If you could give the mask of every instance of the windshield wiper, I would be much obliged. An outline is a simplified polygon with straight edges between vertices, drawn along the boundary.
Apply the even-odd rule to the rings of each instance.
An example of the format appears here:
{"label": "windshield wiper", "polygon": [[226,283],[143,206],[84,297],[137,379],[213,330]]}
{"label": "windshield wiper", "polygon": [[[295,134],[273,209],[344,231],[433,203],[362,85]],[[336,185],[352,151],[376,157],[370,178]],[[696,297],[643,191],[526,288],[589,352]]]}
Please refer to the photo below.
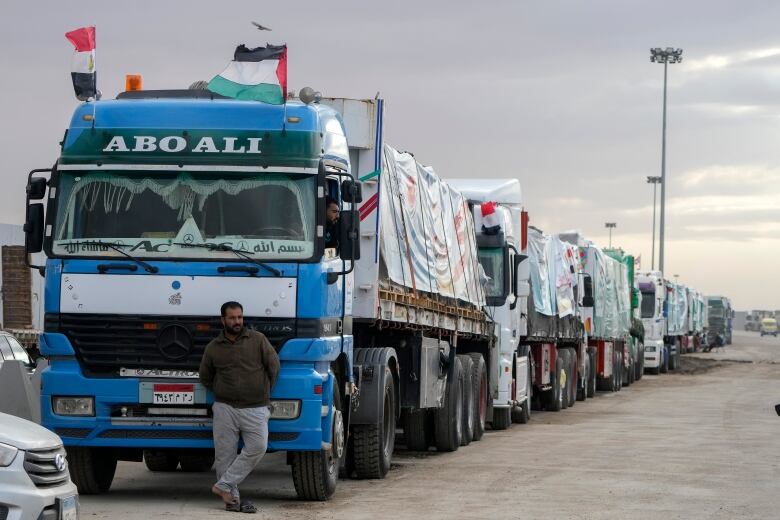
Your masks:
{"label": "windshield wiper", "polygon": [[282,272],[271,266],[257,260],[244,251],[235,249],[231,246],[224,244],[211,244],[207,243],[199,244],[195,244],[177,243],[175,242],[172,244],[184,247],[206,248],[210,251],[227,251],[232,252],[239,257],[249,261],[267,270],[278,277],[282,276]]}
{"label": "windshield wiper", "polygon": [[119,253],[125,257],[135,262],[144,268],[148,273],[158,273],[159,268],[150,264],[131,255],[122,250],[121,247],[129,247],[128,245],[115,242],[93,241],[82,241],[74,243],[77,245],[82,245],[105,246]]}

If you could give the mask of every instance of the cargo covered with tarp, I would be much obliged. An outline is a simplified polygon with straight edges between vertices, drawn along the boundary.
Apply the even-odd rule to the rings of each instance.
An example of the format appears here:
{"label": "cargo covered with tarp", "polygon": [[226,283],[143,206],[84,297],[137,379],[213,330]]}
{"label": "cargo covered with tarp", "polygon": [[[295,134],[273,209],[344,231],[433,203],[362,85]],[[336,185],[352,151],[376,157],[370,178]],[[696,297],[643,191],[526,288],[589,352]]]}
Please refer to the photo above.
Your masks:
{"label": "cargo covered with tarp", "polygon": [[627,338],[631,324],[630,292],[628,283],[628,271],[625,264],[605,254],[600,248],[592,244],[582,247],[582,259],[585,271],[592,278],[594,304],[592,329],[590,335],[593,339],[614,340]]}
{"label": "cargo covered with tarp", "polygon": [[685,286],[666,280],[667,291],[666,302],[667,336],[677,336],[684,335],[687,331],[687,296]]}
{"label": "cargo covered with tarp", "polygon": [[535,338],[554,338],[575,340],[581,336],[582,330],[575,313],[575,291],[577,280],[575,273],[579,264],[575,247],[563,242],[556,236],[548,235],[533,227],[529,227],[527,249],[530,265],[530,276],[531,294],[528,301],[528,336]]}
{"label": "cargo covered with tarp", "polygon": [[473,219],[466,200],[461,194],[439,178],[432,168],[420,165],[410,153],[402,153],[385,144],[383,151],[381,182],[379,198],[380,214],[380,285],[386,288],[393,285],[414,291],[458,301],[480,309],[485,303],[485,295],[481,281]]}

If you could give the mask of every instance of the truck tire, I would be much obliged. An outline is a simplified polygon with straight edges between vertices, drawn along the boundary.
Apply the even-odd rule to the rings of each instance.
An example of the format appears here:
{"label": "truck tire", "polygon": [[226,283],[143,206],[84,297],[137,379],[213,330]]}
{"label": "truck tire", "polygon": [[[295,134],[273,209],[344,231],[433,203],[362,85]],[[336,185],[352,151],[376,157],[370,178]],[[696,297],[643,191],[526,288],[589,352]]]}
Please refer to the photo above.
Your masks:
{"label": "truck tire", "polygon": [[461,439],[461,446],[467,446],[472,440],[474,435],[475,413],[476,406],[475,401],[473,375],[473,361],[470,355],[457,355],[461,362],[463,375],[463,383],[461,389],[463,395],[462,400],[463,411],[462,412],[462,419],[463,425]]}
{"label": "truck tire", "polygon": [[558,355],[562,360],[562,367],[563,381],[561,385],[561,391],[562,397],[561,410],[566,410],[569,406],[570,373],[571,362],[571,358],[569,349],[558,349]]}
{"label": "truck tire", "polygon": [[431,443],[431,427],[429,413],[425,410],[412,410],[405,413],[404,424],[404,433],[407,449],[414,451],[427,451]]}
{"label": "truck tire", "polygon": [[96,448],[67,446],[66,449],[71,479],[77,487],[80,494],[86,495],[103,493],[109,490],[115,474],[118,459],[108,450],[103,450]]}
{"label": "truck tire", "polygon": [[456,355],[451,377],[447,380],[443,406],[434,411],[435,421],[435,443],[438,451],[456,451],[460,445],[462,433],[462,413],[463,407],[461,386],[464,380],[460,359]]}
{"label": "truck tire", "polygon": [[669,360],[669,355],[670,357],[669,351],[665,345],[664,348],[664,353],[663,358],[660,363],[659,366],[659,372],[662,373],[666,373],[668,372]]}
{"label": "truck tire", "polygon": [[579,383],[578,372],[578,367],[576,351],[573,349],[568,349],[570,358],[570,366],[567,379],[567,382],[569,390],[569,396],[568,407],[570,408],[575,406],[577,399],[577,388]]}
{"label": "truck tire", "polygon": [[586,356],[584,362],[584,368],[582,378],[578,380],[577,390],[577,394],[576,399],[580,401],[585,401],[589,397],[588,392],[588,387],[590,383],[590,356]]}
{"label": "truck tire", "polygon": [[493,419],[491,423],[492,429],[496,431],[506,430],[511,426],[512,420],[511,414],[512,410],[510,407],[496,408],[494,406],[493,413]]}
{"label": "truck tire", "polygon": [[385,370],[385,380],[383,392],[382,422],[375,425],[354,425],[353,430],[354,454],[354,464],[357,477],[363,479],[381,479],[386,475],[390,468],[394,448],[396,421],[395,384],[391,370],[386,365]]}
{"label": "truck tire", "polygon": [[153,472],[168,472],[175,471],[179,464],[179,459],[176,453],[172,450],[143,450],[143,459],[147,469]]}
{"label": "truck tire", "polygon": [[587,383],[587,396],[590,398],[595,397],[596,387],[597,374],[597,370],[595,364],[595,354],[592,352],[588,352],[588,357],[590,369],[590,376]]}
{"label": "truck tire", "polygon": [[554,377],[552,379],[552,388],[547,393],[546,411],[560,411],[563,406],[563,390],[561,384],[561,380],[563,372],[563,359],[559,352],[556,357]]}
{"label": "truck tire", "polygon": [[202,453],[193,452],[189,453],[183,453],[179,455],[179,460],[182,472],[203,472],[211,470],[214,464],[215,458],[213,451],[203,450]]}
{"label": "truck tire", "polygon": [[482,355],[478,353],[470,353],[473,362],[472,367],[472,378],[474,401],[475,405],[474,410],[474,428],[472,441],[480,441],[485,432],[488,401],[489,396],[486,366],[485,361]]}
{"label": "truck tire", "polygon": [[633,365],[633,360],[629,358],[629,364],[628,368],[624,371],[622,375],[623,379],[623,386],[628,387],[632,384],[632,376],[634,368]]}
{"label": "truck tire", "polygon": [[341,412],[342,406],[338,381],[334,381],[333,388],[333,404],[334,408],[331,441],[331,449],[315,451],[291,452],[291,461],[293,481],[297,495],[301,500],[318,501],[324,501],[328,499],[334,494],[337,484],[341,459],[344,454],[345,442],[345,434]]}

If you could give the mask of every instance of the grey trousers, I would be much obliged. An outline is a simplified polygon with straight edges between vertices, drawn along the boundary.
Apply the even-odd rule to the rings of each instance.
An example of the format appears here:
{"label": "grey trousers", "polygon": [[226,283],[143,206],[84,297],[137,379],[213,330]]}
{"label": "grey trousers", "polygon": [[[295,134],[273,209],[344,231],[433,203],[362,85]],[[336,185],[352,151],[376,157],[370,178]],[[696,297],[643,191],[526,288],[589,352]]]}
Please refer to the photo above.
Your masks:
{"label": "grey trousers", "polygon": [[[218,481],[216,486],[230,493],[239,500],[238,485],[250,474],[266,453],[268,437],[268,421],[270,417],[270,411],[268,407],[246,408],[236,408],[223,403],[215,402],[212,407],[213,413],[213,434],[215,450],[215,468]],[[237,454],[239,437],[243,439],[244,445],[240,454]]]}

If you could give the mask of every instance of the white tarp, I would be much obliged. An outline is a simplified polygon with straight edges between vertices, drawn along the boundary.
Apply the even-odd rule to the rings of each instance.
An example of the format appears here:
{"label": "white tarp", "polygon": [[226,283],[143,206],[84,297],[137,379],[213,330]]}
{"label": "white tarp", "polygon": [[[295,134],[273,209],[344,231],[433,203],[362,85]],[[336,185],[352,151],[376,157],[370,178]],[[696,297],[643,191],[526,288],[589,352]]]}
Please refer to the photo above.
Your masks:
{"label": "white tarp", "polygon": [[440,179],[432,168],[420,165],[409,153],[401,153],[385,144],[383,151],[383,162],[380,200],[381,256],[389,279],[396,284],[416,290],[469,302],[480,307],[485,303],[484,291],[479,282],[479,267],[473,219],[464,197]]}

